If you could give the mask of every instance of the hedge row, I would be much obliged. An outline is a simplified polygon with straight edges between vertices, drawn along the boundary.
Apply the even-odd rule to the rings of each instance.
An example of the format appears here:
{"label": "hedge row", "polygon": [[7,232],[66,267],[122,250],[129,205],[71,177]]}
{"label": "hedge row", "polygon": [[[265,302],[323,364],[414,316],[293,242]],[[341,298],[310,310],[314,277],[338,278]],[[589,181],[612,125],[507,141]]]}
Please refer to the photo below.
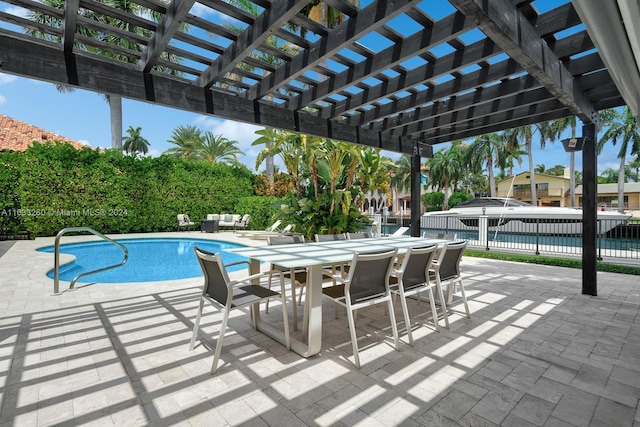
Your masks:
{"label": "hedge row", "polygon": [[[269,221],[272,214],[263,206],[271,204],[274,200],[254,200],[252,187],[254,176],[247,168],[188,161],[169,156],[137,158],[125,155],[116,150],[76,149],[69,144],[57,143],[35,144],[24,152],[0,152],[0,234],[15,234],[19,231],[28,231],[33,236],[50,236],[67,227],[87,226],[104,233],[118,233],[164,231],[175,230],[177,223],[176,214],[185,213],[195,220],[203,218],[209,213],[247,213],[251,209],[257,212],[256,223]],[[259,218],[258,211],[267,217]]]}

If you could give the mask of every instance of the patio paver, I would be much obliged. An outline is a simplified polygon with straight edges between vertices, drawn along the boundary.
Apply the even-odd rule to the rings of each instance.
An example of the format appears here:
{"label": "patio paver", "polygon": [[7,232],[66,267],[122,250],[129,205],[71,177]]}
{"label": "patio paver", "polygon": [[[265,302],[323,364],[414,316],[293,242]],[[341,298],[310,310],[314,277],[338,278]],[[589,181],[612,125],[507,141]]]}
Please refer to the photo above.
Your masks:
{"label": "patio paver", "polygon": [[[52,266],[52,255],[34,252],[34,248],[53,243],[51,238],[13,243],[0,258],[0,426],[95,425],[177,425],[192,426],[262,425],[497,426],[640,426],[640,277],[598,272],[598,297],[582,296],[580,270],[513,263],[465,257],[462,263],[472,317],[466,320],[459,305],[451,318],[451,330],[434,331],[425,317],[430,315],[427,302],[410,301],[410,311],[423,319],[414,330],[415,346],[408,346],[401,310],[396,313],[401,336],[401,351],[393,351],[390,328],[382,307],[360,311],[356,322],[363,369],[353,367],[349,331],[344,313],[336,320],[331,302],[324,305],[323,348],[321,355],[306,360],[253,329],[245,312],[232,313],[217,376],[209,375],[213,343],[221,318],[212,308],[206,308],[202,323],[203,342],[191,353],[188,349],[202,278],[150,283],[84,286],[76,291],[52,297],[53,282],[44,275]],[[230,240],[262,246],[265,242],[239,238],[230,232],[208,234],[181,232],[168,235]],[[279,306],[273,302],[266,318],[278,322]]]}

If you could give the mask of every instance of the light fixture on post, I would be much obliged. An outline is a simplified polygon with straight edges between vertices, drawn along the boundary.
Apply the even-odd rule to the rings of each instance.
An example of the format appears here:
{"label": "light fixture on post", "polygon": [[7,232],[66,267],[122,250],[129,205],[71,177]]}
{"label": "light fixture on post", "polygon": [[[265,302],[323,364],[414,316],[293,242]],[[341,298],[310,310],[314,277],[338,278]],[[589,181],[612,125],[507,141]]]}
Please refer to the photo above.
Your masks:
{"label": "light fixture on post", "polygon": [[575,137],[571,138],[563,139],[562,142],[565,151],[568,152],[572,152],[581,151],[583,146],[584,141],[584,137]]}

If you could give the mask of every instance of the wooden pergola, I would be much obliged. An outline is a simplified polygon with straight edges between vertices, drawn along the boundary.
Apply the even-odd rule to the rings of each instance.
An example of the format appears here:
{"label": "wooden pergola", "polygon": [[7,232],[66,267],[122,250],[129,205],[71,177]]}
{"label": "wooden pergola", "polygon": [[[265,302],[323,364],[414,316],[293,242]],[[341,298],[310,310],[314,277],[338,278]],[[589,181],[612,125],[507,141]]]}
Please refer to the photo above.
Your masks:
{"label": "wooden pergola", "polygon": [[[65,0],[62,9],[31,0],[0,0],[0,71],[213,116],[370,146],[413,155],[412,235],[419,233],[419,158],[432,155],[432,145],[574,115],[584,123],[584,197],[583,292],[596,295],[596,194],[595,137],[601,109],[629,105],[637,115],[640,108],[640,41],[638,4],[631,1],[558,0],[555,8],[539,13],[534,0],[372,0],[358,8],[344,0],[326,0],[326,4],[342,13],[344,22],[332,29],[303,14],[309,0],[252,0],[255,9],[253,14],[222,0],[131,0],[139,6],[137,13],[127,12],[93,0]],[[8,14],[18,6],[29,12]],[[46,18],[35,22],[30,13]],[[233,23],[235,30],[223,23]]]}

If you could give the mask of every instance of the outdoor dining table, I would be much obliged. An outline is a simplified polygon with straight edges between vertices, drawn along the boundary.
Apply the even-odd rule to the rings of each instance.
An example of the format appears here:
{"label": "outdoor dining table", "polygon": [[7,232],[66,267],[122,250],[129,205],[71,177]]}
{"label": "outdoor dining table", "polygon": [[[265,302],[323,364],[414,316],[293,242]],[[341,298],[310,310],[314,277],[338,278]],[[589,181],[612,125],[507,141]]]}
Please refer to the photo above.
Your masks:
{"label": "outdoor dining table", "polygon": [[[303,340],[306,336],[306,343],[291,336],[291,349],[305,358],[320,353],[322,342],[322,301],[323,267],[329,265],[344,263],[351,261],[355,253],[367,253],[398,249],[398,255],[404,255],[409,248],[424,246],[430,244],[444,244],[448,240],[432,239],[413,237],[400,236],[396,237],[387,237],[282,245],[225,249],[225,251],[250,258],[250,274],[260,272],[260,262],[267,262],[289,268],[307,268],[307,288],[305,300],[305,322],[303,322]],[[259,310],[255,310],[255,328],[279,342],[285,343],[284,333],[260,319]]]}

